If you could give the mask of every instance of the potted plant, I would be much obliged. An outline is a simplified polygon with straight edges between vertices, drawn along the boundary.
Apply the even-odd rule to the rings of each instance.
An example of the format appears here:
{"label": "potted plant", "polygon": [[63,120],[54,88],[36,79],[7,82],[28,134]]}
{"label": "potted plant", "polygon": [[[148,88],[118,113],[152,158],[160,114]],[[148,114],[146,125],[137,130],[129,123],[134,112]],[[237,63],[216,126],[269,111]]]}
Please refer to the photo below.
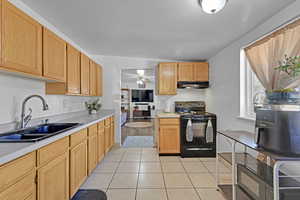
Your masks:
{"label": "potted plant", "polygon": [[99,99],[95,99],[97,100],[85,102],[86,107],[89,112],[89,114],[95,114],[99,111],[101,107],[101,103],[99,103]]}
{"label": "potted plant", "polygon": [[300,71],[300,56],[298,56],[288,57],[286,54],[284,60],[279,62],[279,66],[274,69],[277,70],[281,73],[284,73],[282,77],[279,81],[279,89],[278,89],[271,91],[267,91],[266,94],[268,99],[270,103],[275,104],[287,104],[285,103],[291,104],[300,103],[300,93],[298,89],[295,88],[299,86],[297,86],[288,88],[285,87],[286,83],[291,83],[299,79]]}

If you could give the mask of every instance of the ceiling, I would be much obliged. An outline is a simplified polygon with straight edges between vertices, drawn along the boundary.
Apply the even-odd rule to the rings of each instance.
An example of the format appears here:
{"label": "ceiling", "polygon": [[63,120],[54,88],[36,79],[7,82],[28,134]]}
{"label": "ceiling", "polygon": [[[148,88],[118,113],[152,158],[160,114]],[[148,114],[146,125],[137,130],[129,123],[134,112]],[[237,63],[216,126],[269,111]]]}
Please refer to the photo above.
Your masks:
{"label": "ceiling", "polygon": [[205,14],[201,9],[197,0],[21,0],[32,9],[38,13],[64,33],[75,42],[91,54],[95,54],[119,56],[186,60],[202,60],[207,59],[214,55],[223,48],[272,16],[295,0],[229,0],[224,10],[214,15]]}

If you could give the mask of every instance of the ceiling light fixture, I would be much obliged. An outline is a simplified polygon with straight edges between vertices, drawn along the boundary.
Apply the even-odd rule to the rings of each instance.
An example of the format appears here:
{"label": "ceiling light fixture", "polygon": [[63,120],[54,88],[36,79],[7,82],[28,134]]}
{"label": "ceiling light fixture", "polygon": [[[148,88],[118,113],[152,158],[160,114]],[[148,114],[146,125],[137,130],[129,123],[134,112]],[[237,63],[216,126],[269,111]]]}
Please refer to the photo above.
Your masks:
{"label": "ceiling light fixture", "polygon": [[203,11],[209,14],[214,14],[218,12],[224,8],[228,0],[199,0],[200,6],[202,7]]}

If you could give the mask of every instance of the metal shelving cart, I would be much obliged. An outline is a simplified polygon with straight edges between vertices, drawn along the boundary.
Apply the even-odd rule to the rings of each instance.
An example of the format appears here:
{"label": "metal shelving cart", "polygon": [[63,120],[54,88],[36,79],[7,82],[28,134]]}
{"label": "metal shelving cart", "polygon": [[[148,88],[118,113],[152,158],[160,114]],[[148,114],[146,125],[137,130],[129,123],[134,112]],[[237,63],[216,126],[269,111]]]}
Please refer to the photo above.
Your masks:
{"label": "metal shelving cart", "polygon": [[[257,146],[254,139],[254,134],[246,131],[218,131],[218,136],[223,137],[231,143],[231,152],[223,153],[217,153],[216,170],[216,178],[217,188],[220,189],[228,200],[251,200],[248,193],[242,189],[237,184],[237,166],[240,165],[245,166],[250,169],[252,168],[252,173],[256,174],[261,180],[261,181],[266,183],[267,188],[265,192],[266,196],[259,199],[289,200],[300,199],[300,156],[286,156],[267,151]],[[232,165],[232,185],[220,185],[219,161],[221,158]],[[250,149],[265,155],[267,159],[266,163],[259,161],[248,152]],[[239,144],[244,148],[240,148],[237,152],[237,144]],[[219,147],[219,138],[216,143]],[[253,166],[255,167],[248,167]]]}

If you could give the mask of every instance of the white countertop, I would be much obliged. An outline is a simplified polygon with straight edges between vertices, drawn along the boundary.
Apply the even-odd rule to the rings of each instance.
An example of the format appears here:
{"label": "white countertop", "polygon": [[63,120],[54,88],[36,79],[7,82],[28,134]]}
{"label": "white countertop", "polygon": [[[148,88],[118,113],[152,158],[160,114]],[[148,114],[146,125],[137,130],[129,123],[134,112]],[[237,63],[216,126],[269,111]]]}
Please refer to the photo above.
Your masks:
{"label": "white countertop", "polygon": [[161,112],[162,113],[158,113],[156,116],[159,118],[180,118],[180,115],[179,114],[173,113]]}
{"label": "white countertop", "polygon": [[93,124],[97,123],[108,117],[114,115],[114,111],[112,110],[101,110],[99,113],[91,115],[87,114],[83,114],[76,116],[72,115],[72,117],[71,118],[67,118],[59,121],[57,122],[66,123],[80,123],[81,125],[73,129],[61,133],[46,139],[37,142],[17,143],[0,143],[0,165],[4,164],[15,159],[34,151],[40,148],[58,140],[62,138],[70,135]]}

